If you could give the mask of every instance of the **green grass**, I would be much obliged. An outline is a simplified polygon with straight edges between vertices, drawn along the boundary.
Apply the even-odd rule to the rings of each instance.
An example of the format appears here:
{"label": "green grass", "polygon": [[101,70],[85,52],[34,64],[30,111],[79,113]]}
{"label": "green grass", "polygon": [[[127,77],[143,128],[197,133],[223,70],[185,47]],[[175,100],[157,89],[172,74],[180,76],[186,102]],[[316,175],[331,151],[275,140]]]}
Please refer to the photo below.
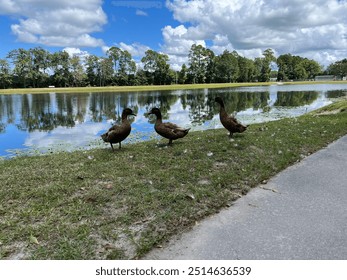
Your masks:
{"label": "green grass", "polygon": [[235,87],[242,86],[269,85],[273,83],[219,83],[217,84],[187,84],[179,85],[181,84],[167,85],[159,85],[137,86],[118,86],[96,87],[78,87],[56,88],[35,88],[13,89],[0,89],[0,94],[13,94],[38,93],[61,92],[67,93],[72,92],[72,93],[79,92],[131,92],[144,91],[167,90],[177,90],[182,89],[186,90],[193,89],[214,88]]}
{"label": "green grass", "polygon": [[[122,145],[122,149],[112,152],[108,145],[104,148],[85,151],[65,152],[39,156],[23,156],[7,160],[0,160],[0,259],[129,259],[138,258],[173,235],[187,229],[206,216],[219,211],[224,207],[231,207],[232,202],[265,180],[343,135],[347,134],[347,111],[330,107],[323,109],[330,114],[308,114],[304,116],[250,126],[246,133],[235,135],[234,141],[229,141],[226,130],[222,129],[196,132],[190,132],[185,138],[175,141],[173,147],[166,147],[167,140],[161,140],[159,145],[154,141]],[[345,108],[347,101],[338,106]]]}
{"label": "green grass", "polygon": [[[0,94],[24,94],[28,93],[32,94],[39,93],[45,93],[56,92],[66,93],[87,92],[85,93],[94,92],[133,92],[142,91],[165,90],[178,90],[182,89],[186,90],[193,89],[216,88],[236,87],[247,86],[267,86],[273,84],[277,84],[272,82],[253,82],[249,83],[225,83],[203,84],[186,84],[160,85],[138,86],[119,86],[97,87],[78,87],[56,88],[36,88],[4,89],[0,89]],[[346,81],[329,81],[331,82],[324,81],[320,82],[312,81],[305,81],[301,82],[286,82],[282,84],[316,84],[339,83],[347,83]]]}

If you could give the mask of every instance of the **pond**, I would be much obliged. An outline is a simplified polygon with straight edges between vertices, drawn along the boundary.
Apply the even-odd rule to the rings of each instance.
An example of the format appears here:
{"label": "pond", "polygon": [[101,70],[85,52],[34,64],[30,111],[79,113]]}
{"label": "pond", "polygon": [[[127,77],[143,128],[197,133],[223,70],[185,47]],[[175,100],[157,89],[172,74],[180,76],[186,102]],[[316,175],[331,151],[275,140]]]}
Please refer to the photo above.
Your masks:
{"label": "pond", "polygon": [[320,84],[318,85],[277,85],[215,89],[160,91],[120,93],[61,93],[0,95],[0,157],[8,158],[20,154],[38,154],[60,150],[86,149],[96,147],[110,147],[99,138],[113,123],[119,122],[123,108],[128,107],[132,108],[137,115],[132,121],[132,133],[124,143],[128,142],[141,141],[154,138],[160,139],[154,131],[153,126],[155,119],[145,114],[153,107],[161,108],[164,120],[173,122],[184,127],[192,127],[191,131],[218,128],[222,127],[218,119],[219,106],[213,101],[216,96],[221,96],[226,104],[226,110],[230,113],[236,113],[239,120],[245,124],[249,124],[269,121],[287,117],[295,117],[331,103],[335,100],[347,96],[347,84]]}

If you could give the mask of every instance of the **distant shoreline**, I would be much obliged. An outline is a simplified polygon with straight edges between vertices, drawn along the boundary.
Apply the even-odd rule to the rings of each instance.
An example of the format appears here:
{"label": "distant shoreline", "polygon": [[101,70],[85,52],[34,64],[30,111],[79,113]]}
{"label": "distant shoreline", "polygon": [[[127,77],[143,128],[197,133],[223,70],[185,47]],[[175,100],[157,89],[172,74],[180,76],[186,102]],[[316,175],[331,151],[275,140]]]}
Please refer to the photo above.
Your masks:
{"label": "distant shoreline", "polygon": [[[119,86],[97,87],[70,87],[62,88],[60,87],[34,88],[2,89],[0,89],[0,95],[9,94],[24,94],[47,93],[70,93],[83,92],[87,93],[94,92],[136,92],[145,91],[168,90],[183,90],[211,88],[220,88],[237,87],[260,86],[264,86],[275,85],[280,84],[277,82],[255,82],[251,83],[224,83],[202,84],[185,84],[163,85],[134,86]],[[298,82],[281,82],[280,85],[305,84],[347,84],[347,81],[302,81]]]}

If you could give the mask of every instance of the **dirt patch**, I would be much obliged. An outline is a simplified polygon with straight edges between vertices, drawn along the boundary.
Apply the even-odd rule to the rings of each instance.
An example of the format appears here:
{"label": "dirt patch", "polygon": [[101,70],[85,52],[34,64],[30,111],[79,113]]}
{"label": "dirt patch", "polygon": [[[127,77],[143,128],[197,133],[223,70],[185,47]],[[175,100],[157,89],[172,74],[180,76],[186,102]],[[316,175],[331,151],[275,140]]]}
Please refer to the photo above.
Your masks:
{"label": "dirt patch", "polygon": [[346,109],[335,109],[337,110],[326,111],[314,114],[317,116],[330,115],[334,115],[344,111]]}

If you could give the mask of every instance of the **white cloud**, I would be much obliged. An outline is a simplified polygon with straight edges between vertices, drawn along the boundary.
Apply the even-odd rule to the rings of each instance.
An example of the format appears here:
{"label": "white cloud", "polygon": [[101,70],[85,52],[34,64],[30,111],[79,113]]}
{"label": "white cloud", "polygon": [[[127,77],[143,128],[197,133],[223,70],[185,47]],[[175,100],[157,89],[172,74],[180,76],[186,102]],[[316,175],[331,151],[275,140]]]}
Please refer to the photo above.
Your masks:
{"label": "white cloud", "polygon": [[162,45],[162,51],[168,55],[173,69],[178,71],[183,63],[188,64],[188,58],[187,56],[192,45],[195,44],[199,45],[206,46],[204,40],[192,39],[198,36],[190,36],[193,32],[189,31],[184,25],[181,25],[175,28],[171,26],[167,26],[162,29],[162,32],[164,41],[164,45]]}
{"label": "white cloud", "polygon": [[136,15],[141,16],[148,16],[148,14],[142,10],[137,9],[136,11]]}
{"label": "white cloud", "polygon": [[92,37],[90,33],[102,31],[102,26],[107,23],[107,17],[102,8],[102,0],[86,0],[82,1],[60,0],[52,0],[48,1],[42,0],[0,0],[1,14],[10,15],[18,19],[18,23],[11,26],[12,31],[17,37],[18,41],[24,42],[42,44],[50,46],[57,46],[64,47],[68,46],[75,47],[94,47],[104,45],[103,40]]}
{"label": "white cloud", "polygon": [[89,53],[86,51],[84,51],[78,48],[74,48],[69,47],[65,48],[62,50],[68,53],[70,57],[77,56],[81,57],[85,57],[89,56]]}
{"label": "white cloud", "polygon": [[15,14],[16,14],[18,10],[18,6],[16,2],[17,1],[11,0],[0,0],[0,7],[1,7],[0,11],[0,15]]}
{"label": "white cloud", "polygon": [[73,128],[68,128],[60,126],[49,132],[37,131],[31,133],[25,140],[24,144],[25,146],[34,147],[41,149],[50,147],[54,149],[58,150],[59,144],[63,144],[64,149],[75,149],[79,147],[86,147],[90,144],[97,139],[101,139],[97,136],[101,131],[109,129],[109,124],[103,123],[83,123],[75,125]]}
{"label": "white cloud", "polygon": [[137,57],[141,58],[141,57],[145,56],[145,52],[150,49],[148,46],[143,45],[139,43],[134,43],[130,45],[127,44],[123,42],[122,42],[118,44],[120,48],[129,52],[133,57]]}
{"label": "white cloud", "polygon": [[[174,18],[182,24],[175,28],[170,26],[163,29],[164,44],[163,48],[172,51],[186,48],[185,44],[191,40],[201,40],[212,43],[209,47],[215,51],[220,52],[224,49],[235,50],[242,54],[257,54],[268,48],[274,49],[276,53],[281,54],[290,53],[305,56],[314,59],[314,57],[319,58],[321,63],[325,64],[329,61],[347,57],[347,19],[346,15],[347,1],[327,0],[308,1],[304,0],[283,1],[273,0],[266,1],[258,0],[243,1],[239,0],[226,0],[222,1],[208,0],[175,0],[167,2],[167,6],[173,13]],[[178,31],[183,31],[180,35]]]}

